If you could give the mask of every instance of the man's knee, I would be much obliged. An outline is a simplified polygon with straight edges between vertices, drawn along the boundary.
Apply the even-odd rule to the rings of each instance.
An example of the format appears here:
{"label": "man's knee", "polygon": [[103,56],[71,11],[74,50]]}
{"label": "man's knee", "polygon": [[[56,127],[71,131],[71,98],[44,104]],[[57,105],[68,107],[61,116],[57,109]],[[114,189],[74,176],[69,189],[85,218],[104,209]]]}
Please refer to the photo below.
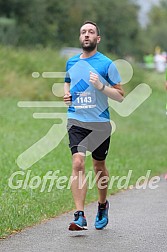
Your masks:
{"label": "man's knee", "polygon": [[100,161],[93,159],[93,164],[95,173],[98,173],[99,171],[103,171],[102,172],[106,170],[105,161],[106,160]]}
{"label": "man's knee", "polygon": [[73,155],[73,171],[77,172],[82,171],[84,171],[84,157],[78,153],[77,153]]}

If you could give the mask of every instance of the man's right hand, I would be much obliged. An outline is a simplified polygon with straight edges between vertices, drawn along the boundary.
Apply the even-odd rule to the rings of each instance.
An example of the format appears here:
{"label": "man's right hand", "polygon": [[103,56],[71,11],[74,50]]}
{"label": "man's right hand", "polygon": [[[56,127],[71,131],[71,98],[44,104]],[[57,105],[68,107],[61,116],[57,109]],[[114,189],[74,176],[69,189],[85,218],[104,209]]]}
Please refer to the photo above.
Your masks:
{"label": "man's right hand", "polygon": [[63,98],[66,105],[69,105],[67,106],[71,105],[72,97],[70,93],[71,92],[69,92],[65,94]]}

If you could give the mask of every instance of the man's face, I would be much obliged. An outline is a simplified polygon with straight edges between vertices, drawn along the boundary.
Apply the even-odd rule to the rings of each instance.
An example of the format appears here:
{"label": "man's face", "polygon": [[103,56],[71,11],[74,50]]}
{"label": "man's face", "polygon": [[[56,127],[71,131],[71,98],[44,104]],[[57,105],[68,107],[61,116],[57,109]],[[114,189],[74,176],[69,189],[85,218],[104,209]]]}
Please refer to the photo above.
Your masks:
{"label": "man's face", "polygon": [[95,26],[91,24],[86,24],[82,26],[80,30],[80,35],[79,39],[82,47],[85,51],[93,51],[97,46],[97,45],[100,41],[100,36],[97,35],[97,31]]}

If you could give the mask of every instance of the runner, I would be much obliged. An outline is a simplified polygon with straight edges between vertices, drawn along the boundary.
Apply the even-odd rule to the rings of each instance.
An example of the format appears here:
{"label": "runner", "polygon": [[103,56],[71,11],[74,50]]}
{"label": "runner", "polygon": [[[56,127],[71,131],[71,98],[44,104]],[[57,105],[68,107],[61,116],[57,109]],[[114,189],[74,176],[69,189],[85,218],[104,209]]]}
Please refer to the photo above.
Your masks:
{"label": "runner", "polygon": [[76,208],[76,212],[74,214],[74,221],[71,222],[69,226],[69,230],[83,230],[87,229],[87,221],[84,212],[84,207],[87,189],[86,183],[84,183],[85,175],[85,158],[87,150],[91,152],[94,170],[97,177],[97,185],[99,194],[97,215],[95,219],[95,229],[103,229],[108,223],[108,215],[109,203],[107,200],[107,191],[109,176],[105,161],[108,151],[110,143],[111,127],[108,106],[108,97],[120,102],[123,101],[123,95],[124,93],[120,83],[121,80],[118,72],[113,62],[108,57],[97,51],[97,46],[100,42],[101,38],[99,29],[95,22],[86,21],[80,29],[80,41],[83,52],[71,58],[67,61],[66,68],[67,75],[66,75],[64,87],[64,100],[67,105],[69,105],[68,112],[68,123],[67,127],[69,136],[69,144],[72,155],[72,176],[73,180],[71,186],[73,196]]}

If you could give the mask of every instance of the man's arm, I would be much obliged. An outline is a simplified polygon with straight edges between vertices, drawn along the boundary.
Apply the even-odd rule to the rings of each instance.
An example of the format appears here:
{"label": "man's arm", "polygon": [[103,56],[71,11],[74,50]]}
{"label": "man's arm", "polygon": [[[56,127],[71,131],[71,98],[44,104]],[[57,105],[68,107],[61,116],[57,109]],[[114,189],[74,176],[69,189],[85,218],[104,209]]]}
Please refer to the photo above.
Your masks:
{"label": "man's arm", "polygon": [[[110,98],[119,102],[122,102],[124,99],[124,92],[120,84],[117,84],[113,86],[105,86],[102,92],[107,96]],[[101,84],[103,85],[102,82]]]}
{"label": "man's arm", "polygon": [[124,92],[120,83],[117,84],[113,86],[106,86],[106,85],[104,86],[100,81],[98,75],[92,72],[90,72],[90,81],[94,86],[96,88],[110,98],[117,101],[122,102],[124,98],[123,95],[124,97]]}
{"label": "man's arm", "polygon": [[66,95],[70,90],[70,83],[65,82],[64,85],[64,94]]}
{"label": "man's arm", "polygon": [[63,96],[64,102],[67,104],[65,105],[70,105],[71,104],[71,100],[70,87],[70,83],[65,82],[64,85],[64,98]]}

